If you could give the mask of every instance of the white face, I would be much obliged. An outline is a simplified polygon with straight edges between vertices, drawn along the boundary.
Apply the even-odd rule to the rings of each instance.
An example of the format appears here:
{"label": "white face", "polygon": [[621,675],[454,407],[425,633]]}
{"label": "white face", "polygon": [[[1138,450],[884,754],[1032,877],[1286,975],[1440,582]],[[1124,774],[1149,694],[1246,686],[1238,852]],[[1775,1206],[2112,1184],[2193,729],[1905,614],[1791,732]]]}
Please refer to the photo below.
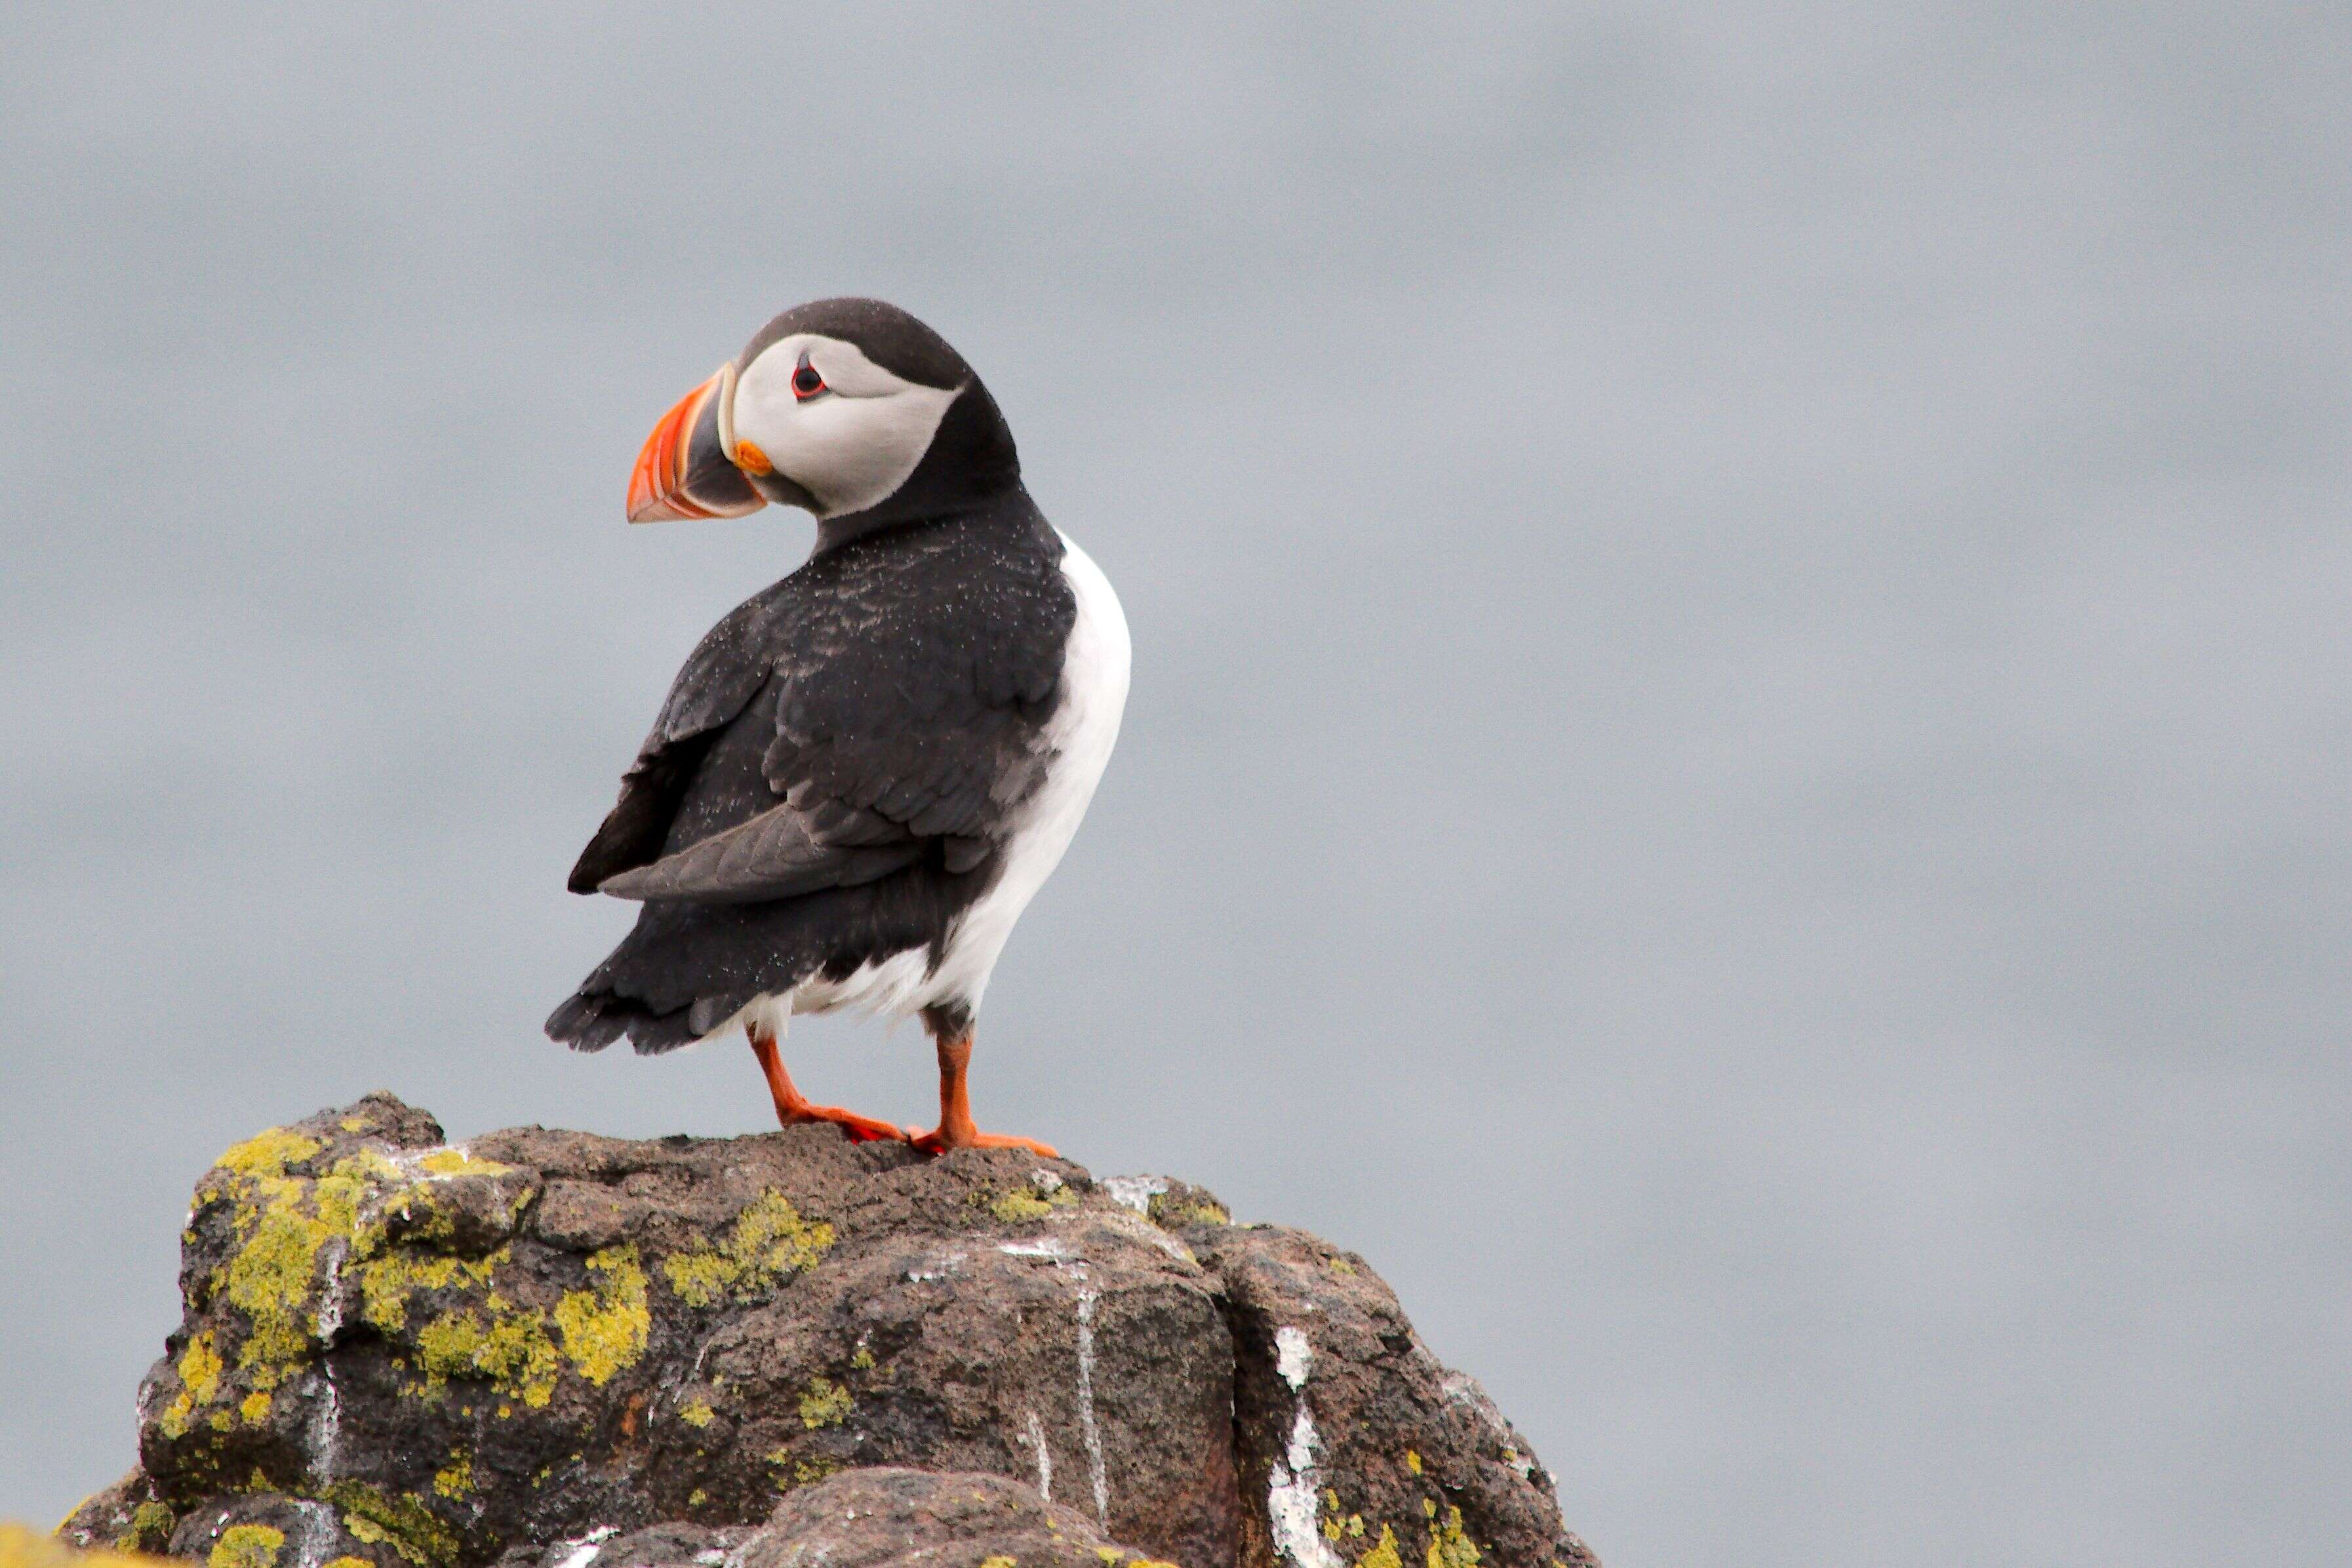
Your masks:
{"label": "white face", "polygon": [[[734,388],[727,436],[738,462],[756,472],[761,458],[816,498],[819,517],[859,512],[885,499],[906,482],[928,449],[948,408],[961,390],[940,390],[908,382],[873,362],[852,342],[803,332],[777,340],[740,372]],[[811,394],[803,359],[822,388]]]}

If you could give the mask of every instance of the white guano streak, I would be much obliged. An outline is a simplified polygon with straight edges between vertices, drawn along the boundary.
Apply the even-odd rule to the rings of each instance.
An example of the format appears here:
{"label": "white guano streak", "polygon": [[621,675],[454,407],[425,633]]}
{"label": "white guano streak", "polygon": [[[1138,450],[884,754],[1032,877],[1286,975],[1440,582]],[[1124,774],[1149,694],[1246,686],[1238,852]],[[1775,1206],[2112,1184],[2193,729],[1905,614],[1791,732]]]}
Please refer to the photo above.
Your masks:
{"label": "white guano streak", "polygon": [[[333,1342],[340,1330],[342,1316],[341,1273],[352,1245],[347,1238],[336,1238],[328,1248],[320,1305],[313,1320],[313,1333],[320,1348],[319,1365],[320,1386],[306,1436],[311,1479],[322,1486],[333,1479],[340,1437],[341,1403],[332,1358]],[[316,1568],[316,1564],[304,1564],[302,1568]]]}
{"label": "white guano streak", "polygon": [[331,1507],[319,1501],[305,1500],[292,1502],[299,1522],[298,1529],[299,1542],[294,1558],[295,1568],[319,1568],[327,1559],[329,1552],[339,1538],[335,1512]]}
{"label": "white guano streak", "polygon": [[1106,1457],[1094,1410],[1092,1386],[1095,1354],[1093,1318],[1098,1294],[1087,1282],[1086,1265],[1082,1262],[1072,1266],[1078,1286],[1076,1308],[1078,1371],[1078,1400],[1081,1432],[1088,1455],[1091,1485],[1098,1521],[1108,1526],[1108,1493]]}
{"label": "white guano streak", "polygon": [[1344,1568],[1318,1528],[1318,1478],[1315,1461],[1319,1440],[1303,1390],[1312,1369],[1312,1346],[1303,1331],[1285,1325],[1276,1330],[1276,1371],[1297,1396],[1294,1419],[1284,1456],[1271,1466],[1268,1508],[1270,1531],[1277,1552],[1301,1568]]}
{"label": "white guano streak", "polygon": [[1148,1217],[1150,1198],[1168,1191],[1168,1181],[1163,1177],[1150,1176],[1122,1176],[1102,1178],[1097,1185],[1116,1202],[1138,1214]]}
{"label": "white guano streak", "polygon": [[1027,1435],[1036,1458],[1039,1492],[1045,1501],[1051,1503],[1052,1461],[1041,1419],[1034,1408],[1031,1407],[1026,1412]]}
{"label": "white guano streak", "polygon": [[602,1551],[603,1543],[617,1533],[614,1526],[600,1526],[585,1536],[568,1543],[574,1547],[558,1564],[558,1568],[588,1568]]}

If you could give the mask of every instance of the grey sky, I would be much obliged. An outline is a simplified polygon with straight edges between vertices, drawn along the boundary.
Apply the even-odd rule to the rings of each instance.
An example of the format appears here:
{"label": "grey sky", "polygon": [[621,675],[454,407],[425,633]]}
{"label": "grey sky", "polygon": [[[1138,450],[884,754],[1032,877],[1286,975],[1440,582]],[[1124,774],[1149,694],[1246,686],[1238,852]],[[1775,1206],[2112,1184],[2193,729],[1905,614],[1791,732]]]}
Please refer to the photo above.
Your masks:
{"label": "grey sky", "polygon": [[[1132,9],[499,7],[455,26],[429,8],[14,7],[0,24],[0,1512],[49,1521],[131,1461],[131,1392],[173,1321],[176,1228],[194,1176],[238,1135],[387,1085],[465,1133],[531,1120],[633,1134],[757,1130],[769,1116],[747,1051],[572,1059],[536,1029],[629,917],[561,890],[676,665],[700,630],[805,549],[804,517],[625,528],[620,493],[650,423],[780,308],[826,292],[879,293],[929,319],[982,369],[1020,436],[1034,494],[1112,576],[1137,641],[1128,727],[1089,823],[997,971],[974,1072],[982,1119],[1051,1138],[1098,1172],[1164,1169],[1368,1254],[1442,1356],[1481,1375],[1559,1475],[1565,1514],[1612,1564],[2339,1563],[2352,1548],[2352,16],[2340,6],[1798,6]],[[813,1093],[914,1119],[931,1092],[920,1033],[822,1023],[787,1053]]]}

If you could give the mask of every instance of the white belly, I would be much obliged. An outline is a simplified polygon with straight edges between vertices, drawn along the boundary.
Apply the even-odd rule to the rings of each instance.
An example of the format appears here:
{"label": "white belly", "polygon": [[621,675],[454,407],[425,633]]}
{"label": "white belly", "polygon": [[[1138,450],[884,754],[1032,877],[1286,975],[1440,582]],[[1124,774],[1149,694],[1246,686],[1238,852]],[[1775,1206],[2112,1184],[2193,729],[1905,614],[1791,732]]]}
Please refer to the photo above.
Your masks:
{"label": "white belly", "polygon": [[1121,606],[1108,580],[1092,559],[1065,534],[1062,570],[1076,597],[1076,611],[1064,664],[1062,700],[1045,731],[1051,758],[1045,779],[1024,808],[1008,840],[1002,873],[990,890],[963,913],[950,932],[945,954],[919,1007],[937,1000],[960,999],[976,1012],[988,979],[1017,919],[1061,860],[1089,805],[1115,746],[1129,684],[1131,643]]}
{"label": "white belly", "polygon": [[1076,599],[1076,616],[1066,651],[1061,700],[1044,734],[1050,761],[1042,783],[1022,809],[1007,840],[999,877],[950,927],[940,963],[930,967],[929,947],[919,947],[860,967],[837,982],[814,977],[787,996],[761,995],[713,1032],[714,1037],[744,1024],[781,1037],[791,1015],[847,1010],[904,1018],[939,1003],[955,1001],[977,1012],[988,978],[1018,918],[1060,861],[1085,814],[1114,747],[1129,685],[1130,641],[1122,609],[1107,578],[1086,553],[1064,535],[1063,571]]}

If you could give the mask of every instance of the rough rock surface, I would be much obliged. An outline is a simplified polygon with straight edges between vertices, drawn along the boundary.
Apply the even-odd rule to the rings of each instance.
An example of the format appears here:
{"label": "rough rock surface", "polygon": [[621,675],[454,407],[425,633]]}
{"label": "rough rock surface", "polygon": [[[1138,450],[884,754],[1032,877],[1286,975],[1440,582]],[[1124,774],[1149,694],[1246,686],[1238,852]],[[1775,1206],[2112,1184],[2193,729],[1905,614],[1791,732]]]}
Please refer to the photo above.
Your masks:
{"label": "rough rock surface", "polygon": [[1189,1568],[1454,1568],[1591,1563],[1560,1523],[1550,1478],[1473,1381],[1439,1365],[1364,1261],[1297,1230],[1234,1225],[1210,1194],[1164,1178],[1092,1178],[1077,1166],[1008,1151],[966,1151],[936,1161],[815,1126],[739,1139],[630,1142],[527,1127],[448,1145],[431,1116],[383,1093],[236,1145],[200,1182],[183,1242],[184,1320],[140,1392],[141,1468],[82,1506],[59,1531],[69,1542],[205,1558],[217,1568],[677,1568],[1170,1562]]}

